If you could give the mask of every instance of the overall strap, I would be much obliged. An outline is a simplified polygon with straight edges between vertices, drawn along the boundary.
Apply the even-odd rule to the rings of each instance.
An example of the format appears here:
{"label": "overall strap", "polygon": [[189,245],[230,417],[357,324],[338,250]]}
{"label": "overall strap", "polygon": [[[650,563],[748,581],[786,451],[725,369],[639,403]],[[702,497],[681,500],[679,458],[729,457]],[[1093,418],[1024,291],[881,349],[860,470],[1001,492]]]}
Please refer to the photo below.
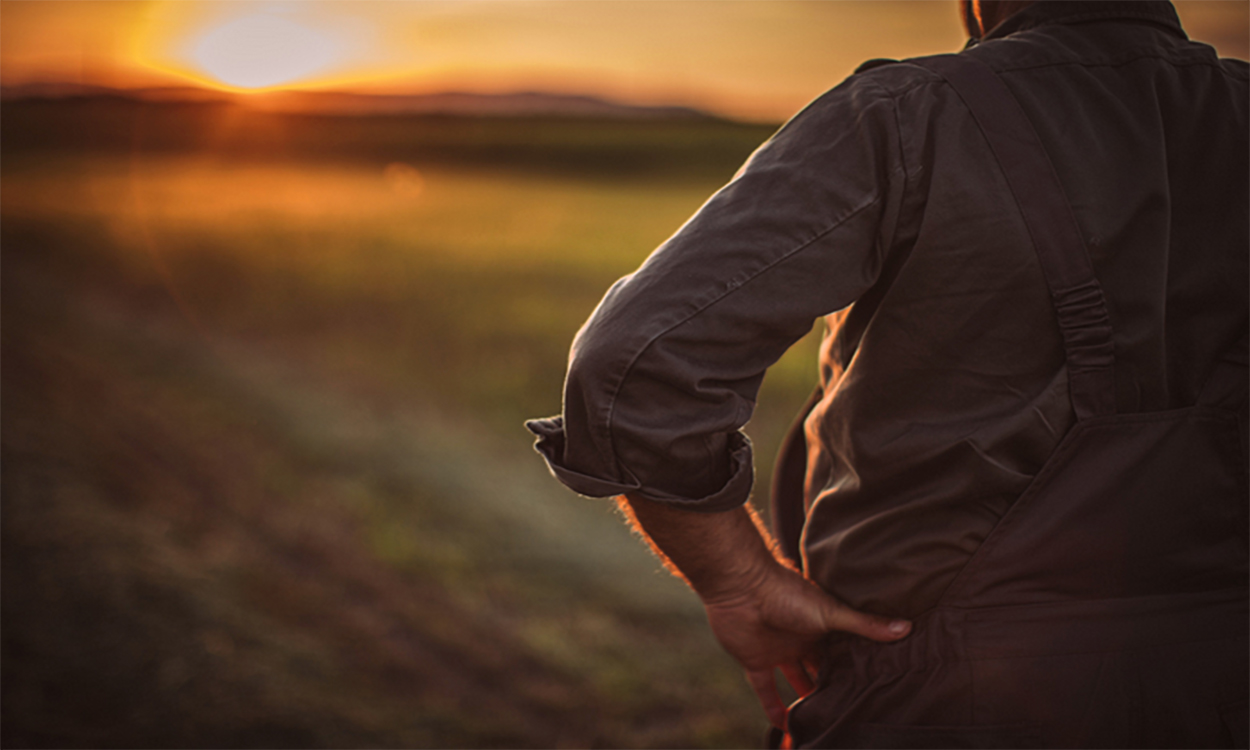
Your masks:
{"label": "overall strap", "polygon": [[1093,272],[1086,246],[1058,176],[1031,122],[1002,80],[986,65],[967,54],[933,56],[909,61],[933,71],[949,82],[973,115],[1000,164],[1032,240],[1055,307],[1065,349],[1071,401],[1078,419],[1115,413],[1114,356],[1111,326],[1102,290]]}

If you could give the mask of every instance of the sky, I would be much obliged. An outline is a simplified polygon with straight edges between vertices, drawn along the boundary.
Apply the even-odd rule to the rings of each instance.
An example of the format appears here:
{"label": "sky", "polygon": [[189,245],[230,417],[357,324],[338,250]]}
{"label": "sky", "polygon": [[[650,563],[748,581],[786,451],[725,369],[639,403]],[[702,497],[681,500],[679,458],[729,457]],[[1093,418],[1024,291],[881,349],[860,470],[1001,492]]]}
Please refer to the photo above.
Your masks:
{"label": "sky", "polygon": [[[863,60],[878,57],[904,57],[958,50],[965,40],[955,0],[429,0],[307,0],[300,2],[197,0],[5,0],[0,3],[0,81],[5,85],[53,81],[122,87],[196,85],[246,92],[287,88],[340,89],[385,93],[544,91],[595,95],[629,103],[686,105],[741,119],[781,120],[846,76]],[[1190,0],[1176,4],[1190,36],[1214,44],[1223,55],[1245,59],[1250,53],[1250,0]]]}

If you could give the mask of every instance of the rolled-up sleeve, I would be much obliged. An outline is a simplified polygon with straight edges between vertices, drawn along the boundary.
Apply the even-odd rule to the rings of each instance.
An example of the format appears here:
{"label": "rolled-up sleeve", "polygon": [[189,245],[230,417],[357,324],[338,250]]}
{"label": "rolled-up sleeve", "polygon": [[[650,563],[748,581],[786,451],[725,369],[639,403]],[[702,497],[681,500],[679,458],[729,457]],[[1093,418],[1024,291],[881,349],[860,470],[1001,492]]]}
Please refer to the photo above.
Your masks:
{"label": "rolled-up sleeve", "polygon": [[555,476],[575,492],[594,497],[632,493],[702,511],[726,511],[747,501],[753,480],[751,444],[740,428],[749,420],[765,370],[810,329],[816,318],[848,306],[876,280],[890,236],[883,226],[905,183],[894,100],[872,81],[856,75],[808,106],[753,155],[741,171],[632,274],[615,283],[573,341],[561,416],[526,423]]}

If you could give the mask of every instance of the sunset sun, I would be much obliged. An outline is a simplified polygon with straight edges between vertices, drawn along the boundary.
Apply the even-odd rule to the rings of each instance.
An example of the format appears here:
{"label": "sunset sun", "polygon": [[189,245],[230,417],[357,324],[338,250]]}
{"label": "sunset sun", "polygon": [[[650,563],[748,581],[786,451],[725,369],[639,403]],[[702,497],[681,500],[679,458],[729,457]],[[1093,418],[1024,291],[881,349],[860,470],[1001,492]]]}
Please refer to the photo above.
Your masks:
{"label": "sunset sun", "polygon": [[300,81],[323,71],[341,58],[344,46],[335,36],[305,26],[275,14],[259,13],[237,18],[212,28],[193,42],[191,57],[208,75],[226,85],[246,89],[262,89]]}

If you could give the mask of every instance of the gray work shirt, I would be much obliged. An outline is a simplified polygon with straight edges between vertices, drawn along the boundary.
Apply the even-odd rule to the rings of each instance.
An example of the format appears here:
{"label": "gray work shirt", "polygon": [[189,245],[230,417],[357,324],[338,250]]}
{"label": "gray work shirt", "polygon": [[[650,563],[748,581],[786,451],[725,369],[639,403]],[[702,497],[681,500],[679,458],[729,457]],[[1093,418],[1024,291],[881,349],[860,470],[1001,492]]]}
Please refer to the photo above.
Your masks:
{"label": "gray work shirt", "polygon": [[[740,429],[750,417],[764,371],[822,315],[829,321],[820,361],[823,397],[805,424],[809,451],[804,559],[811,578],[856,608],[913,616],[932,606],[993,526],[1031,481],[1074,420],[1055,315],[1031,241],[997,163],[966,107],[944,79],[907,62],[867,66],[800,112],[752,156],[743,169],[635,272],[615,283],[573,342],[562,416],[528,423],[553,473],[571,489],[590,497],[634,493],[694,510],[721,511],[743,504],[752,489],[752,448]],[[1188,41],[1169,2],[1043,2],[1015,14],[968,51],[998,72],[1034,123],[1066,190],[1107,300],[1114,332],[1118,412],[1157,411],[1191,405],[1215,364],[1248,327],[1248,71],[1245,62],[1218,59],[1211,47]]]}

